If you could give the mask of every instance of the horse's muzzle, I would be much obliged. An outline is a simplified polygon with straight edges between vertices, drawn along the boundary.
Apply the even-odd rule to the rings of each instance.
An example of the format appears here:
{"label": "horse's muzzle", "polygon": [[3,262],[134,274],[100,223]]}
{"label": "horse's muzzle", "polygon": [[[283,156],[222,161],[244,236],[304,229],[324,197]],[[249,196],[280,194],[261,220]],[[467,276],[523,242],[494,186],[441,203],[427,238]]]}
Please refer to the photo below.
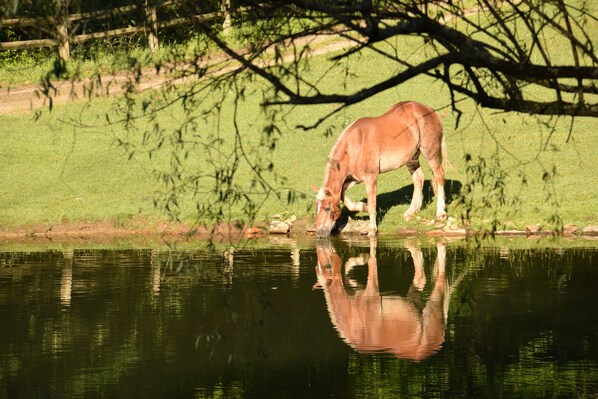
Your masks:
{"label": "horse's muzzle", "polygon": [[323,227],[325,228],[320,228],[316,229],[316,236],[322,238],[326,237],[330,237],[331,232],[331,228],[329,228]]}

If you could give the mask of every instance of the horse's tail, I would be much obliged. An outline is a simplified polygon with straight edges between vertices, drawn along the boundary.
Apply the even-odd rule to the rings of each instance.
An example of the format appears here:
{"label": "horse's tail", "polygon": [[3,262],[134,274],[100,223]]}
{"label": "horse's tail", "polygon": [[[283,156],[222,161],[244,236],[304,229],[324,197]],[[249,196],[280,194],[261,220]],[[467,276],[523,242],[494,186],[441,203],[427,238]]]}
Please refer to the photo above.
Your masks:
{"label": "horse's tail", "polygon": [[448,156],[448,152],[445,139],[445,135],[443,131],[442,135],[441,144],[441,164],[445,172],[450,168],[452,167],[452,165],[450,161]]}
{"label": "horse's tail", "polygon": [[[446,173],[447,169],[452,167],[448,155],[447,147],[446,145],[444,132],[441,133],[442,136],[440,146],[440,164],[444,173],[443,172],[443,177],[445,173]],[[434,194],[437,196],[438,192],[437,182],[434,177],[432,180],[432,186]]]}

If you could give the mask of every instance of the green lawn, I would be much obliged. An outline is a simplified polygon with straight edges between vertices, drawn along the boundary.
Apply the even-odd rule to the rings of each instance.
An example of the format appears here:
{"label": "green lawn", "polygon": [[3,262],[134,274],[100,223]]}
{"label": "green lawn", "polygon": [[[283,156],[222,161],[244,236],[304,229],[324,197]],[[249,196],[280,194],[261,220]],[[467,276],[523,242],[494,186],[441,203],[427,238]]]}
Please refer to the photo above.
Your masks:
{"label": "green lawn", "polygon": [[[448,93],[443,84],[420,77],[339,112],[315,129],[304,131],[296,126],[312,124],[334,107],[327,105],[277,108],[276,125],[279,130],[268,135],[269,114],[261,108],[263,85],[257,80],[247,84],[237,110],[229,87],[205,95],[193,109],[194,123],[182,125],[185,115],[179,106],[169,106],[159,113],[155,122],[139,117],[127,131],[122,123],[107,124],[105,114],[115,120],[120,114],[114,100],[97,99],[92,102],[56,106],[51,113],[44,112],[37,121],[28,114],[0,116],[0,161],[0,226],[9,228],[20,225],[102,220],[126,221],[139,216],[151,221],[168,217],[153,203],[166,197],[164,178],[177,172],[178,186],[201,172],[206,176],[197,184],[195,195],[188,190],[176,199],[183,221],[196,222],[196,204],[214,206],[220,200],[213,191],[213,172],[231,170],[235,165],[230,153],[235,148],[240,160],[231,184],[258,204],[256,223],[265,222],[275,213],[294,214],[301,218],[311,217],[314,194],[311,187],[321,185],[328,152],[341,130],[355,118],[381,114],[394,103],[403,100],[414,100],[429,104],[442,112],[452,167],[447,174],[452,200],[448,205],[448,215],[460,219],[469,207],[472,227],[488,227],[496,220],[499,228],[520,228],[533,223],[551,226],[557,221],[585,226],[598,223],[598,188],[594,183],[596,143],[595,136],[598,121],[577,117],[570,136],[570,119],[554,120],[525,115],[498,113],[492,110],[477,109],[470,101],[462,101],[459,106],[464,113],[459,127],[455,130],[455,117],[450,110]],[[397,66],[371,52],[356,61],[329,70],[331,63],[326,56],[315,58],[306,74],[321,76],[319,89],[325,93],[343,87],[350,92],[372,77],[396,73]],[[429,203],[421,212],[422,220],[405,223],[401,217],[408,205],[410,178],[405,168],[380,176],[379,191],[382,220],[379,226],[381,233],[390,233],[400,227],[420,226],[435,214],[435,203]],[[249,163],[267,167],[271,161],[273,170],[265,173],[265,183],[280,191],[280,197],[264,195],[264,185],[253,184]],[[245,210],[239,205],[223,206],[224,220],[244,220]],[[164,141],[150,156],[147,150],[159,146],[153,131],[156,120]],[[467,172],[466,153],[471,157],[470,169],[485,163],[476,175]],[[146,93],[138,98],[168,99],[168,94]],[[120,139],[135,145],[135,151],[128,152],[118,145]],[[210,113],[216,103],[226,94],[219,114]],[[363,187],[354,187],[352,198],[364,197]],[[173,169],[172,151],[177,151],[177,170]],[[457,201],[468,187],[473,188],[462,202]],[[287,202],[289,189],[296,193],[293,203]],[[275,148],[271,151],[259,144],[264,140]],[[235,144],[235,125],[242,141]],[[198,221],[209,223],[212,219],[201,216]],[[348,76],[342,71],[345,67],[352,72]],[[426,178],[431,175],[425,165]]]}

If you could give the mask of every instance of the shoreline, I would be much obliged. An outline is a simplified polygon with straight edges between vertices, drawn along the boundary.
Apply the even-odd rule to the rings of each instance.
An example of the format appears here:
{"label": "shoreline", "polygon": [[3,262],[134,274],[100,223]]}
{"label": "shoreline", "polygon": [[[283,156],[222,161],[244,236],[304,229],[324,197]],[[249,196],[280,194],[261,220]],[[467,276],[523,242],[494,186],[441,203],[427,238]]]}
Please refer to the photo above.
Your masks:
{"label": "shoreline", "polygon": [[[158,243],[198,241],[210,240],[216,243],[247,240],[269,237],[284,237],[294,238],[315,237],[307,221],[298,219],[287,234],[269,233],[267,226],[244,226],[237,224],[222,225],[211,228],[204,226],[196,227],[181,223],[160,221],[156,222],[130,221],[126,223],[108,221],[48,224],[18,226],[11,228],[0,228],[0,246],[7,244],[67,244],[71,243],[106,244],[124,242],[154,242]],[[480,231],[464,228],[420,230],[413,228],[403,228],[390,232],[382,232],[379,237],[413,238],[418,237],[437,238],[441,237],[452,238],[483,237],[491,236],[504,238],[515,237],[533,239],[545,237],[560,237],[568,239],[584,238],[590,240],[598,240],[598,226],[586,226],[582,228],[566,224],[563,231],[535,229],[531,226],[523,230],[512,230]],[[347,229],[343,227],[346,231],[335,235],[335,237],[365,237],[364,232],[358,229]]]}

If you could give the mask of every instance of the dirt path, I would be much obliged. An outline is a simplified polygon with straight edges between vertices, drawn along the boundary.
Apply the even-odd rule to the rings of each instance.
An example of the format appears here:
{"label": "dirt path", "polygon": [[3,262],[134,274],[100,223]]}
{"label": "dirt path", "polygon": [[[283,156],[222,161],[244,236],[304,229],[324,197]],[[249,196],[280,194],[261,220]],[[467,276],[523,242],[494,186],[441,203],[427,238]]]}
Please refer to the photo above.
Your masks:
{"label": "dirt path", "polygon": [[[53,82],[55,90],[52,95],[52,104],[57,105],[88,100],[90,90],[94,88],[93,97],[112,96],[117,96],[127,91],[127,85],[132,76],[123,72],[102,77],[102,86],[97,86],[97,78],[86,78],[74,82],[66,81]],[[49,99],[43,95],[41,84],[9,85],[0,82],[0,115],[34,112],[49,107]],[[140,92],[147,90],[158,88],[166,83],[178,85],[197,80],[196,76],[189,76],[182,78],[173,77],[176,73],[176,68],[164,68],[158,73],[152,68],[145,68],[141,77],[136,85],[136,90]],[[348,40],[332,40],[328,37],[307,37],[301,41],[313,47],[312,56],[324,54],[352,47],[356,43]],[[216,55],[197,66],[209,68],[208,74],[222,74],[230,71],[238,67],[223,55]],[[291,62],[293,54],[283,57],[285,62]],[[219,67],[210,69],[211,65],[218,65]],[[265,61],[258,66],[267,66]]]}
{"label": "dirt path", "polygon": [[[41,84],[30,84],[14,86],[5,86],[0,83],[0,115],[4,115],[27,112],[33,112],[49,106],[49,100],[42,93],[42,88]],[[83,101],[87,99],[86,92],[87,88],[95,82],[91,79],[84,79],[73,83],[66,81],[62,81],[53,83],[55,87],[55,94],[52,95],[52,101],[54,105],[63,104],[78,101]],[[140,90],[144,90],[161,85],[166,81],[164,76],[155,75],[144,77]],[[114,95],[121,94],[124,90],[123,86],[126,82],[127,78],[123,75],[111,78],[111,86],[109,94]],[[96,96],[102,95],[97,92]]]}

